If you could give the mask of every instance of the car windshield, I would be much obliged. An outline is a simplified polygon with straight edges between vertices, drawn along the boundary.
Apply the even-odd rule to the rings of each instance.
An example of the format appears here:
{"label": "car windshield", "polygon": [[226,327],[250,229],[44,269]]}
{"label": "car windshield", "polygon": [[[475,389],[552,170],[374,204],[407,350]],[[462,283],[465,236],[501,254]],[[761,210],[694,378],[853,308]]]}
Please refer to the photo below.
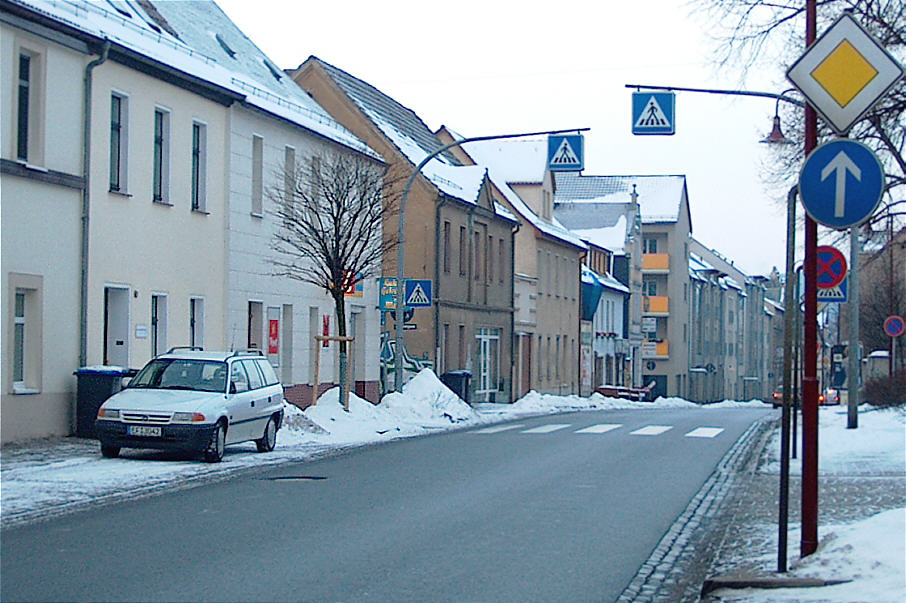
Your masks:
{"label": "car windshield", "polygon": [[143,388],[185,390],[224,393],[226,389],[227,378],[227,366],[225,362],[185,359],[155,359],[145,366],[129,384],[129,388]]}

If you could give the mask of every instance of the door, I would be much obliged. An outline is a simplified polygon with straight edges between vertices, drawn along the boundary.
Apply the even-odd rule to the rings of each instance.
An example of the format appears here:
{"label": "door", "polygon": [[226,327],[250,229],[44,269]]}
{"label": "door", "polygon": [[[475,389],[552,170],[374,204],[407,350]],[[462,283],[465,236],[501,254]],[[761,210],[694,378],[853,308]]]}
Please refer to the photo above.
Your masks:
{"label": "door", "polygon": [[105,310],[104,317],[104,348],[103,361],[105,365],[129,367],[129,288],[107,286],[105,290],[104,303]]}
{"label": "door", "polygon": [[521,387],[519,393],[520,397],[528,393],[531,388],[532,349],[532,337],[529,335],[523,335],[521,338],[521,347],[522,353],[521,364],[522,368],[521,381]]}
{"label": "door", "polygon": [[252,428],[251,424],[255,418],[252,405],[255,394],[251,389],[249,378],[246,369],[241,361],[233,361],[230,366],[230,388],[228,414],[230,424],[227,434],[227,444],[249,440],[252,435]]}

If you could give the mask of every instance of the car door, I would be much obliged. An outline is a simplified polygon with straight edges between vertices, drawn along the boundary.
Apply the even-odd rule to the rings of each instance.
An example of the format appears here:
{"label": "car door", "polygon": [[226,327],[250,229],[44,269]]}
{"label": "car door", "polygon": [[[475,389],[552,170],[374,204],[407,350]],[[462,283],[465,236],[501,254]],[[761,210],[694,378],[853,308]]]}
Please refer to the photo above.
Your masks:
{"label": "car door", "polygon": [[270,361],[264,358],[259,359],[254,359],[263,375],[268,394],[270,413],[282,411],[283,394],[284,394],[283,388]]}
{"label": "car door", "polygon": [[249,440],[252,436],[252,428],[251,424],[254,418],[252,402],[256,393],[251,389],[247,370],[241,361],[235,360],[230,364],[230,393],[228,397],[228,414],[230,423],[227,435],[227,443],[234,443]]}
{"label": "car door", "polygon": [[249,377],[250,389],[252,393],[250,404],[250,439],[257,439],[262,437],[267,420],[270,415],[270,401],[264,378],[254,359],[247,359],[242,361]]}

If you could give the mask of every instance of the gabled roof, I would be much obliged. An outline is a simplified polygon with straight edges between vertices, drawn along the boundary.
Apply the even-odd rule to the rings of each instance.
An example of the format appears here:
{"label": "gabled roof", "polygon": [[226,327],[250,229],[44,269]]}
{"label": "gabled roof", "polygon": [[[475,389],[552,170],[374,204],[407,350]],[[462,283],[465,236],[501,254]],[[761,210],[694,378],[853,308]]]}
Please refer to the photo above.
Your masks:
{"label": "gabled roof", "polygon": [[[371,85],[332,65],[315,56],[310,56],[305,62],[319,65],[339,88],[382,133],[413,165],[417,165],[428,156],[444,146],[417,114]],[[450,153],[444,152],[430,160],[421,170],[422,174],[443,193],[469,203],[475,203],[487,173],[483,166],[463,166]]]}
{"label": "gabled roof", "polygon": [[629,201],[634,186],[637,191],[642,223],[647,224],[676,222],[679,218],[682,202],[686,195],[686,180],[684,175],[590,176],[569,172],[556,172],[555,203],[566,202],[620,202],[624,203]]}
{"label": "gabled roof", "polygon": [[15,4],[31,11],[41,18],[47,18],[63,29],[77,31],[95,42],[109,41],[117,52],[157,65],[160,70],[217,87],[233,100],[240,100],[342,145],[378,159],[374,151],[335,121],[312,99],[303,92],[252,43],[211,0],[196,0],[185,2],[152,2],[148,0],[93,2],[82,0],[10,0]]}

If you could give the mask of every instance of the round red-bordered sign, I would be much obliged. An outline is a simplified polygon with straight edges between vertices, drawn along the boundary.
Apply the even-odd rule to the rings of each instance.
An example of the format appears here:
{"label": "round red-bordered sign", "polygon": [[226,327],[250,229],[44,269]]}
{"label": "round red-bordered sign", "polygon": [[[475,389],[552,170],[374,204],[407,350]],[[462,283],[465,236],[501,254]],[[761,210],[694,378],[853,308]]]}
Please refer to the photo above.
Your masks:
{"label": "round red-bordered sign", "polygon": [[820,289],[830,289],[836,287],[841,284],[846,275],[847,269],[847,263],[843,254],[837,249],[831,246],[820,246],[816,248],[816,260],[817,266],[816,277],[817,287]]}
{"label": "round red-bordered sign", "polygon": [[887,335],[891,337],[897,337],[903,334],[906,329],[906,321],[903,317],[894,315],[887,318],[884,323],[884,329]]}

